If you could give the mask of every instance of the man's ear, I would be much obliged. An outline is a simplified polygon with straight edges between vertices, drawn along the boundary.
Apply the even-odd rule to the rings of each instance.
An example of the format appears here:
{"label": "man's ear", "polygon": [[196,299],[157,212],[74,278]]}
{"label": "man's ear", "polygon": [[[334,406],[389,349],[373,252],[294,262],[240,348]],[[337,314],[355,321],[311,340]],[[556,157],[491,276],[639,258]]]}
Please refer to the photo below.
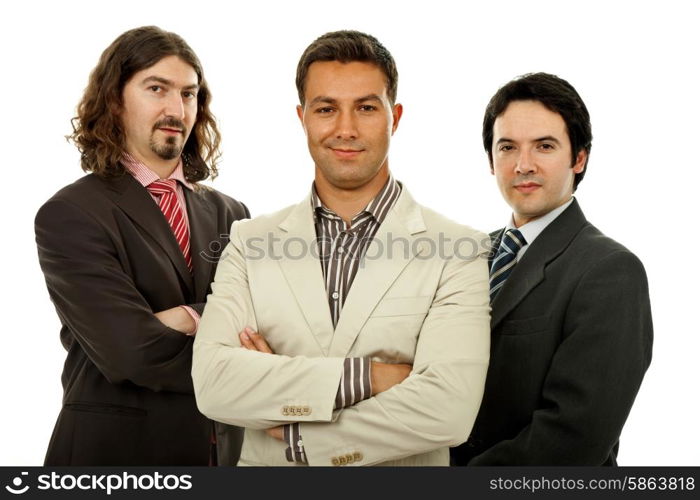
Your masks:
{"label": "man's ear", "polygon": [[400,104],[395,104],[392,109],[392,116],[393,120],[392,129],[392,136],[398,127],[399,122],[403,113],[403,108],[402,104],[398,103]]}
{"label": "man's ear", "polygon": [[303,123],[304,109],[301,105],[297,105],[296,108],[297,115],[303,127]]}
{"label": "man's ear", "polygon": [[573,171],[577,174],[582,172],[585,170],[588,153],[583,148],[577,155],[575,163],[572,167]]}

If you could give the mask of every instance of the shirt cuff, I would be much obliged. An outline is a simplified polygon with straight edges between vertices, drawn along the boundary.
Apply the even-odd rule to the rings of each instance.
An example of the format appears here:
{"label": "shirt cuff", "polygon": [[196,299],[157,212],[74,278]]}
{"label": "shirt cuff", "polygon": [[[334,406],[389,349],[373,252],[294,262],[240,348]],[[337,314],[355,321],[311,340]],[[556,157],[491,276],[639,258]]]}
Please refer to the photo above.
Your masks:
{"label": "shirt cuff", "polygon": [[306,464],[308,463],[304,449],[302,438],[300,432],[300,424],[298,422],[290,424],[283,425],[284,433],[284,439],[288,446],[285,452],[287,461]]}
{"label": "shirt cuff", "polygon": [[369,356],[362,358],[347,358],[344,360],[343,369],[339,386],[336,396],[334,409],[342,408],[353,405],[361,401],[370,397],[372,393],[371,380],[371,364]]}
{"label": "shirt cuff", "polygon": [[189,306],[185,305],[183,305],[179,307],[182,307],[191,316],[194,321],[195,325],[194,329],[192,332],[186,333],[186,335],[191,336],[195,336],[197,332],[199,326],[200,320],[200,315],[194,309]]}

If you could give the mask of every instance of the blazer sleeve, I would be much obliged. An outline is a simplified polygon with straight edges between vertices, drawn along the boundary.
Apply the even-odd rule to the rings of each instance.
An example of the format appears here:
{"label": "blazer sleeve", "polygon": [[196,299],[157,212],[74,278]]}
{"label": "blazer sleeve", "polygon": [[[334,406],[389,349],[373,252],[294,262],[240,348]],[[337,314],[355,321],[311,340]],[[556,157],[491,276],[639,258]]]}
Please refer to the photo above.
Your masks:
{"label": "blazer sleeve", "polygon": [[512,439],[498,443],[470,461],[470,465],[601,465],[618,439],[651,359],[652,337],[652,323],[647,281],[642,263],[629,251],[618,251],[605,257],[585,273],[575,289],[566,313],[562,342],[555,353],[542,390],[542,405],[534,413],[531,423]]}
{"label": "blazer sleeve", "polygon": [[34,222],[40,266],[44,274],[50,297],[54,304],[61,322],[72,334],[90,359],[111,383],[129,382],[156,391],[193,392],[190,375],[192,339],[178,331],[168,328],[155,317],[152,310],[120,263],[112,235],[90,214],[67,200],[50,200],[39,211]]}
{"label": "blazer sleeve", "polygon": [[490,340],[487,261],[484,254],[470,260],[454,257],[446,262],[434,299],[419,334],[412,373],[401,383],[386,391],[352,406],[336,412],[332,423],[301,423],[301,434],[309,465],[331,465],[334,455],[360,452],[362,459],[352,465],[370,465],[390,460],[395,460],[445,447],[458,445],[467,439],[477,414],[483,394],[489,356]]}
{"label": "blazer sleeve", "polygon": [[239,229],[241,224],[235,221],[231,229],[230,241],[220,258],[212,288],[194,343],[192,375],[197,403],[201,412],[213,420],[254,429],[262,429],[297,421],[298,416],[284,414],[282,408],[290,402],[285,398],[297,393],[313,411],[305,419],[317,421],[330,421],[343,368],[344,358],[309,358],[301,356],[294,357],[250,351],[241,347],[238,335],[247,325],[257,330],[256,319],[248,284],[248,271]]}

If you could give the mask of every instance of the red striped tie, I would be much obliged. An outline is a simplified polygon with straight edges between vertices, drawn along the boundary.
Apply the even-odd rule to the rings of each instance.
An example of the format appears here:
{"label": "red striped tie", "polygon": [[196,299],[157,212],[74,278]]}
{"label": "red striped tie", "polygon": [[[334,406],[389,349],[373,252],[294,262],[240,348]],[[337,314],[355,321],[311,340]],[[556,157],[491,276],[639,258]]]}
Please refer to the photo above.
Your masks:
{"label": "red striped tie", "polygon": [[190,239],[189,230],[182,207],[179,202],[176,191],[176,185],[177,181],[173,179],[155,181],[147,186],[148,191],[159,200],[159,206],[161,210],[172,230],[183,254],[189,270],[192,271],[192,261],[190,251]]}

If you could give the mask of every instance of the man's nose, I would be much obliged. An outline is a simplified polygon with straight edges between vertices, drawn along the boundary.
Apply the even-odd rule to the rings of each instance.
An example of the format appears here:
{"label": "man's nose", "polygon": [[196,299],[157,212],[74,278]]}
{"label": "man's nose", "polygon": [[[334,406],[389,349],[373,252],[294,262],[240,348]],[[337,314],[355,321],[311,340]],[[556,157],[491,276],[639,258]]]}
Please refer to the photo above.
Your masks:
{"label": "man's nose", "polygon": [[515,167],[516,173],[524,175],[534,173],[536,170],[536,166],[531,155],[530,151],[525,149],[521,149],[517,158]]}
{"label": "man's nose", "polygon": [[183,120],[185,116],[185,109],[184,98],[180,95],[176,93],[173,93],[167,97],[164,111],[166,116],[170,116]]}
{"label": "man's nose", "polygon": [[339,111],[336,126],[336,136],[338,139],[353,140],[357,138],[359,134],[357,126],[357,118],[353,112],[345,111]]}

